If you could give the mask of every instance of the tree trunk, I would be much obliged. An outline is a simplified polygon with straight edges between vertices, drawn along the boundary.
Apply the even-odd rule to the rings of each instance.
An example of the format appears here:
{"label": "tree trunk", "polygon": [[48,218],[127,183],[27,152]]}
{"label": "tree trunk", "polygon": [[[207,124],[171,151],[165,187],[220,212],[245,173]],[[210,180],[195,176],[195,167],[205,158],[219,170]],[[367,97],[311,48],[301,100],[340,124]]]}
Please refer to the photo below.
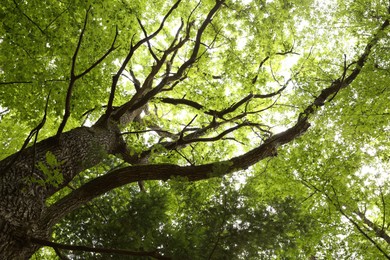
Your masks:
{"label": "tree trunk", "polygon": [[[48,223],[42,223],[41,219],[47,209],[45,202],[47,198],[65,186],[80,172],[96,165],[109,154],[118,153],[125,145],[119,135],[119,130],[114,124],[105,127],[99,126],[77,128],[62,134],[59,139],[49,138],[27,148],[20,152],[10,156],[0,162],[0,259],[28,259],[40,247],[29,242],[30,237],[49,239],[51,227]],[[53,154],[59,163],[59,168],[64,180],[57,186],[47,182],[47,179],[38,166],[38,161],[50,167],[46,159],[47,152]],[[37,183],[38,179],[46,183]]]}

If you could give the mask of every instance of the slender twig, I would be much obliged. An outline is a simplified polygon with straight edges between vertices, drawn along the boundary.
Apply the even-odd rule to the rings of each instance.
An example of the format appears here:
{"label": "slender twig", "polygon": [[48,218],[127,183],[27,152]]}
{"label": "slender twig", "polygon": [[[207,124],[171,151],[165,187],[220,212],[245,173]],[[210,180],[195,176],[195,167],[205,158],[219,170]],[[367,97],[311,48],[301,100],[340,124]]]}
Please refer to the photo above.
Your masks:
{"label": "slender twig", "polygon": [[[162,20],[158,29],[153,33],[137,42],[134,46],[132,43],[134,38],[132,38],[129,51],[121,66],[117,72],[113,77],[112,83],[111,85],[111,89],[107,106],[107,109],[105,115],[107,121],[109,117],[110,117],[113,111],[113,103],[115,96],[116,89],[119,79],[120,75],[122,74],[132,57],[135,52],[141,45],[155,37],[163,28],[166,21],[171,14],[179,5],[181,1],[182,0],[179,0],[175,2],[175,3],[170,9],[167,13]],[[122,113],[119,117],[123,115],[128,109],[127,108],[120,111]],[[120,120],[117,117],[116,120]],[[142,93],[139,92],[140,96]],[[118,112],[117,110],[116,113]]]}
{"label": "slender twig", "polygon": [[383,191],[381,186],[380,188],[381,200],[383,208],[382,211],[383,212],[382,221],[381,230],[384,230],[384,228],[386,220],[386,204]]}
{"label": "slender twig", "polygon": [[102,62],[110,53],[118,48],[119,47],[115,47],[115,45],[117,38],[117,37],[119,33],[118,28],[116,25],[116,29],[114,38],[112,43],[110,47],[103,56],[96,61],[88,68],[83,72],[77,75],[76,74],[76,78],[80,78],[87,74],[88,73],[94,68]]}
{"label": "slender twig", "polygon": [[48,106],[51,90],[50,90],[47,97],[45,106],[44,115],[40,123],[33,129],[31,131],[28,136],[25,140],[20,150],[19,151],[13,158],[5,168],[3,172],[4,173],[8,171],[12,166],[14,162],[18,159],[25,148],[26,148],[30,141],[33,136],[35,135],[34,146],[34,157],[32,165],[32,173],[35,169],[35,146],[38,136],[40,130],[44,125],[46,121],[47,116],[47,112]]}
{"label": "slender twig", "polygon": [[57,255],[61,260],[69,260],[69,258],[63,255],[60,250],[56,247],[53,247],[53,248]]}
{"label": "slender twig", "polygon": [[42,30],[42,28],[33,20],[26,14],[23,12],[19,6],[19,4],[15,1],[17,0],[13,0],[13,1],[17,8],[23,15],[25,17],[35,26],[37,27],[42,34],[45,34],[44,30]]}
{"label": "slender twig", "polygon": [[155,61],[158,62],[159,62],[159,60],[155,53],[154,52],[152,48],[150,42],[150,38],[149,40],[148,37],[147,32],[143,25],[142,24],[141,20],[138,17],[137,19],[138,23],[140,26],[143,32],[146,39],[148,39],[146,42],[150,53]]}

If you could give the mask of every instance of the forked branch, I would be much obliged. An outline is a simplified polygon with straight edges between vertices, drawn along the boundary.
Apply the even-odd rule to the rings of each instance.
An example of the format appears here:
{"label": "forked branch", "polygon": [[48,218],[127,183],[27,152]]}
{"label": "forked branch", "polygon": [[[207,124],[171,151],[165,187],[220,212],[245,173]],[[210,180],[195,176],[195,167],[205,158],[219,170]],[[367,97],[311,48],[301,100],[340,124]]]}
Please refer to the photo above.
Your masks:
{"label": "forked branch", "polygon": [[[127,55],[121,65],[121,66],[117,72],[113,77],[111,87],[109,98],[105,115],[105,119],[108,120],[110,117],[113,111],[113,104],[115,96],[116,90],[117,85],[120,77],[125,69],[127,65],[133,56],[135,52],[140,46],[146,42],[150,41],[153,38],[163,29],[165,23],[168,18],[172,13],[179,5],[181,1],[182,0],[178,0],[170,9],[167,13],[162,20],[159,27],[155,32],[144,38],[139,41],[134,45],[131,43],[130,49]],[[117,121],[119,121],[119,118],[117,118]]]}
{"label": "forked branch", "polygon": [[71,104],[70,106],[72,95],[73,89],[76,81],[84,76],[101,63],[110,53],[116,49],[115,44],[118,34],[118,28],[116,27],[115,35],[112,43],[109,49],[105,52],[103,56],[96,61],[89,67],[85,70],[79,74],[76,74],[75,70],[77,58],[82,42],[83,36],[85,32],[88,19],[88,15],[91,8],[91,6],[87,9],[86,13],[83,27],[79,36],[78,44],[77,45],[74,54],[72,58],[72,63],[70,73],[70,79],[68,87],[67,92],[65,103],[65,109],[62,121],[59,127],[56,136],[57,141],[64,129],[71,112]]}
{"label": "forked branch", "polygon": [[[70,212],[91,200],[115,188],[134,182],[144,180],[165,180],[176,177],[181,177],[193,181],[229,174],[238,170],[245,169],[253,165],[262,160],[276,155],[278,147],[288,143],[296,139],[307,131],[310,126],[309,120],[309,116],[314,114],[317,107],[325,106],[325,101],[339,90],[339,86],[332,83],[329,87],[322,90],[320,95],[300,114],[296,123],[291,127],[285,131],[279,133],[268,138],[258,147],[242,155],[224,161],[195,166],[187,166],[183,167],[171,164],[149,165],[138,165],[121,168],[113,171],[95,179],[80,187],[58,201],[50,207],[43,218],[43,221],[53,224],[59,219]],[[342,89],[350,85],[359,74],[367,59],[374,45],[379,39],[381,34],[389,25],[389,20],[386,20],[380,27],[369,43],[367,44],[363,53],[358,60],[359,67],[355,68],[349,76],[345,80]],[[216,172],[215,169],[224,169]]]}

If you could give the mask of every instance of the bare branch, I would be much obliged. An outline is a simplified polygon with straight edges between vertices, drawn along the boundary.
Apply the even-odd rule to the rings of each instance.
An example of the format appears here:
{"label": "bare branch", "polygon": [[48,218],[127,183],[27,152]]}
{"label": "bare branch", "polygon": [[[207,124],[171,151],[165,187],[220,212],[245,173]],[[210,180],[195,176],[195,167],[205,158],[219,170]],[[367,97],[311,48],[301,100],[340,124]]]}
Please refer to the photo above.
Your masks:
{"label": "bare branch", "polygon": [[[203,22],[197,33],[195,43],[190,58],[180,66],[177,72],[173,75],[168,75],[162,79],[158,85],[153,89],[148,92],[140,99],[142,93],[136,95],[128,102],[121,106],[121,108],[116,111],[113,117],[114,120],[118,121],[122,115],[123,115],[128,111],[134,111],[139,108],[145,105],[148,101],[159,93],[168,83],[181,79],[185,71],[196,61],[201,43],[201,40],[203,33],[208,25],[211,23],[212,18],[222,5],[224,1],[218,0],[212,9],[211,9],[206,18]],[[181,48],[188,39],[187,37],[176,45],[169,49],[165,51],[163,56],[157,64],[153,67],[152,71],[148,76],[145,81],[142,88],[147,89],[151,87],[151,83],[154,77],[158,72],[165,61],[168,54],[175,51],[176,49]],[[190,28],[191,26],[187,27]]]}
{"label": "bare branch", "polygon": [[77,75],[75,73],[75,69],[77,57],[81,44],[83,36],[85,32],[86,27],[88,18],[88,14],[91,8],[90,6],[87,11],[85,16],[84,25],[80,34],[78,43],[74,54],[72,60],[70,79],[65,104],[65,110],[62,122],[61,123],[57,132],[56,137],[58,139],[63,130],[70,115],[71,111],[70,103],[74,86],[76,81],[84,76],[101,63],[110,53],[116,49],[115,44],[118,34],[118,27],[116,27],[115,35],[112,43],[109,49],[105,53],[105,54],[96,61],[89,67],[81,73]]}
{"label": "bare branch", "polygon": [[[225,109],[219,111],[213,110],[212,109],[204,111],[205,114],[219,118],[224,119],[224,116],[237,110],[239,107],[248,102],[252,99],[264,99],[273,97],[280,94],[287,87],[290,80],[288,80],[284,86],[276,91],[272,93],[268,94],[250,94],[246,96],[236,103]],[[163,98],[159,98],[158,100],[164,103],[175,105],[179,105],[180,104],[189,106],[194,108],[198,110],[203,110],[204,106],[194,101],[182,98],[181,99],[169,98],[165,98],[167,97]],[[260,110],[263,111],[265,110]]]}
{"label": "bare branch", "polygon": [[201,39],[204,32],[207,27],[211,22],[213,17],[215,14],[223,4],[226,1],[222,0],[217,0],[216,3],[212,9],[211,9],[206,18],[203,22],[197,33],[195,41],[195,44],[191,55],[189,59],[184,63],[182,65],[178,70],[177,75],[182,75],[184,71],[185,70],[191,66],[196,60],[200,47],[201,43]]}
{"label": "bare branch", "polygon": [[255,84],[257,80],[258,76],[260,72],[260,70],[265,62],[270,58],[270,56],[266,56],[260,63],[258,68],[256,76],[252,79],[252,84]]}
{"label": "bare branch", "polygon": [[185,131],[188,127],[189,126],[191,125],[193,121],[197,118],[198,115],[195,115],[191,121],[186,125],[180,133],[179,136],[180,136],[179,141],[182,140],[183,140],[183,136]]}
{"label": "bare branch", "polygon": [[[165,22],[171,14],[179,5],[181,1],[182,0],[178,0],[170,9],[164,17],[159,27],[155,32],[139,41],[133,46],[132,43],[128,53],[120,68],[114,76],[112,81],[110,94],[107,106],[107,108],[105,116],[106,120],[110,117],[113,111],[113,103],[115,95],[116,89],[119,79],[120,76],[123,72],[128,63],[131,59],[135,51],[144,43],[155,37],[162,29],[164,26]],[[125,111],[121,111],[122,115],[126,112],[127,108]],[[118,121],[119,119],[117,116],[116,120]],[[139,99],[136,93],[137,98],[135,99]]]}
{"label": "bare branch", "polygon": [[48,23],[44,30],[44,31],[48,31],[46,30],[59,18],[67,11],[68,11],[72,4],[69,4],[67,8],[66,8],[58,15],[51,21]]}
{"label": "bare branch", "polygon": [[[176,35],[169,48],[164,52],[162,56],[152,68],[152,71],[148,75],[136,95],[131,98],[131,100],[122,105],[119,109],[115,111],[112,117],[114,120],[118,121],[123,115],[129,111],[134,111],[140,108],[146,104],[149,100],[163,90],[163,87],[169,83],[174,80],[168,80],[168,78],[171,78],[170,73],[171,67],[171,63],[177,50],[181,48],[188,40],[189,34],[182,40],[176,45],[175,44],[178,38],[180,32],[183,26],[183,22],[178,30]],[[167,66],[165,76],[158,85],[152,90],[152,84],[155,77],[160,71],[165,62]],[[174,53],[170,61],[167,61],[168,55]],[[184,78],[177,78],[178,82]]]}
{"label": "bare branch", "polygon": [[[156,62],[159,62],[159,59],[158,58],[153,51],[150,43],[150,42],[149,38],[146,42],[150,53]],[[148,38],[148,36],[146,30],[142,24],[141,20],[138,17],[137,20],[143,32],[146,39]]]}

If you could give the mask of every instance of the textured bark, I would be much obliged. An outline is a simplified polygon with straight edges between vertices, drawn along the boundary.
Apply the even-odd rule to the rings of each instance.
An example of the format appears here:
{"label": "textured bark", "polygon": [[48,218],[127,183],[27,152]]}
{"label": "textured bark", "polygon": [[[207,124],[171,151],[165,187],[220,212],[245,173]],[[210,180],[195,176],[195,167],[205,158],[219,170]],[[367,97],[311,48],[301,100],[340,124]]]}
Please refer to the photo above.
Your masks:
{"label": "textured bark", "polygon": [[[82,127],[74,129],[61,135],[60,139],[50,138],[9,157],[0,162],[0,259],[25,259],[31,256],[38,247],[28,242],[28,237],[48,238],[50,233],[50,224],[40,221],[46,209],[44,200],[63,187],[80,172],[97,164],[110,153],[114,153],[122,148],[124,144],[119,137],[119,130],[113,126],[103,128],[96,126],[90,128]],[[39,179],[44,179],[44,175],[36,166],[38,162],[46,162],[46,155],[48,151],[55,155],[58,162],[61,162],[60,170],[65,180],[57,187],[48,184],[40,185],[32,182],[30,178]]]}

